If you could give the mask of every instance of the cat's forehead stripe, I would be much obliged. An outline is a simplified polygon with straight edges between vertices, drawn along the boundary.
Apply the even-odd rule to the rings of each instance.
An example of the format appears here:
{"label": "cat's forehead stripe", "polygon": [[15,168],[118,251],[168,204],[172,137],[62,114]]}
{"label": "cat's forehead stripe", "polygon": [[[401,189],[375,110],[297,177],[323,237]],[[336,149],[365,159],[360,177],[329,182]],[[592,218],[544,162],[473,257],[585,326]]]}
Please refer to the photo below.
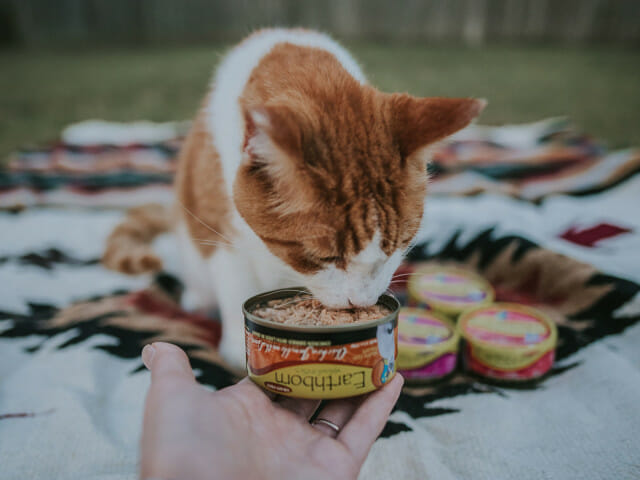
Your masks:
{"label": "cat's forehead stripe", "polygon": [[365,248],[361,251],[354,257],[353,261],[360,263],[367,264],[374,263],[385,259],[388,256],[381,250],[381,238],[380,231],[377,229],[372,238]]}

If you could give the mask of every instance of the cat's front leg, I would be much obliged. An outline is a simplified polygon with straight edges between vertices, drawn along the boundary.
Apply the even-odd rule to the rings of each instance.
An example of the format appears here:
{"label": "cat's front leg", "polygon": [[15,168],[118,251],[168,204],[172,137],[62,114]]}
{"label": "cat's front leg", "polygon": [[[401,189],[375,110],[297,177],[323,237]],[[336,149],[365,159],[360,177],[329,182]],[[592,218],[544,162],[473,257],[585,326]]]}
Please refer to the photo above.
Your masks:
{"label": "cat's front leg", "polygon": [[242,311],[243,302],[256,293],[258,289],[251,271],[248,259],[240,254],[222,249],[215,252],[210,262],[211,271],[222,321],[222,336],[219,348],[220,356],[234,369],[243,371],[246,367],[245,338],[244,319]]}

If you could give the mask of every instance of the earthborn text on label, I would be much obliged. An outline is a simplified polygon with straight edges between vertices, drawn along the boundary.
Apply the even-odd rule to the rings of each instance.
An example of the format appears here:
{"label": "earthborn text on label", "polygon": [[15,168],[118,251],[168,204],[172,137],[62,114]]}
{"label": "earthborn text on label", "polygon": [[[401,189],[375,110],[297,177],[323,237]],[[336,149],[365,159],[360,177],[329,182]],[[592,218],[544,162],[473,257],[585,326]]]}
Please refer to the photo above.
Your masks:
{"label": "earthborn text on label", "polygon": [[397,302],[391,298],[386,305],[392,313],[379,320],[333,327],[297,327],[285,326],[254,317],[245,309],[245,333],[248,375],[256,383],[266,389],[283,395],[301,398],[330,399],[360,395],[376,389],[389,382],[396,372],[397,340]]}

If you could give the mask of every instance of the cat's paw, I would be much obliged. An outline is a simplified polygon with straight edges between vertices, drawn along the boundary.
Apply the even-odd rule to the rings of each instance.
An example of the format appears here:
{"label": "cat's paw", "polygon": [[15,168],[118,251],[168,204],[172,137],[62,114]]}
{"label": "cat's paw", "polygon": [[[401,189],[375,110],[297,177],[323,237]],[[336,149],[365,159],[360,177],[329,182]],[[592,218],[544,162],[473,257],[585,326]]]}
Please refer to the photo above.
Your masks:
{"label": "cat's paw", "polygon": [[244,341],[238,339],[228,335],[225,336],[224,331],[222,337],[219,347],[219,352],[224,362],[232,369],[239,372],[246,373],[246,357]]}
{"label": "cat's paw", "polygon": [[105,267],[112,270],[131,275],[160,271],[162,267],[162,261],[153,251],[150,245],[136,245],[138,244],[125,245],[121,242],[110,241],[102,257],[102,262]]}

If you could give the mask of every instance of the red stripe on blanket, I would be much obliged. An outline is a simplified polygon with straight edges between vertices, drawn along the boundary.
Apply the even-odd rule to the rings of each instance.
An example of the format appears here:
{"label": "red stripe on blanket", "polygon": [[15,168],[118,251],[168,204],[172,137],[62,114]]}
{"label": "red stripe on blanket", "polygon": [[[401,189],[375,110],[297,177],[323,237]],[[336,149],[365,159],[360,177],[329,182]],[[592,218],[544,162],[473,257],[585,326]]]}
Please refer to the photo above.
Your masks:
{"label": "red stripe on blanket", "polygon": [[626,233],[632,232],[632,230],[627,228],[607,223],[601,223],[591,227],[581,229],[575,226],[572,226],[563,233],[559,235],[559,237],[576,244],[591,248],[595,247],[597,243],[605,239],[614,237]]}

